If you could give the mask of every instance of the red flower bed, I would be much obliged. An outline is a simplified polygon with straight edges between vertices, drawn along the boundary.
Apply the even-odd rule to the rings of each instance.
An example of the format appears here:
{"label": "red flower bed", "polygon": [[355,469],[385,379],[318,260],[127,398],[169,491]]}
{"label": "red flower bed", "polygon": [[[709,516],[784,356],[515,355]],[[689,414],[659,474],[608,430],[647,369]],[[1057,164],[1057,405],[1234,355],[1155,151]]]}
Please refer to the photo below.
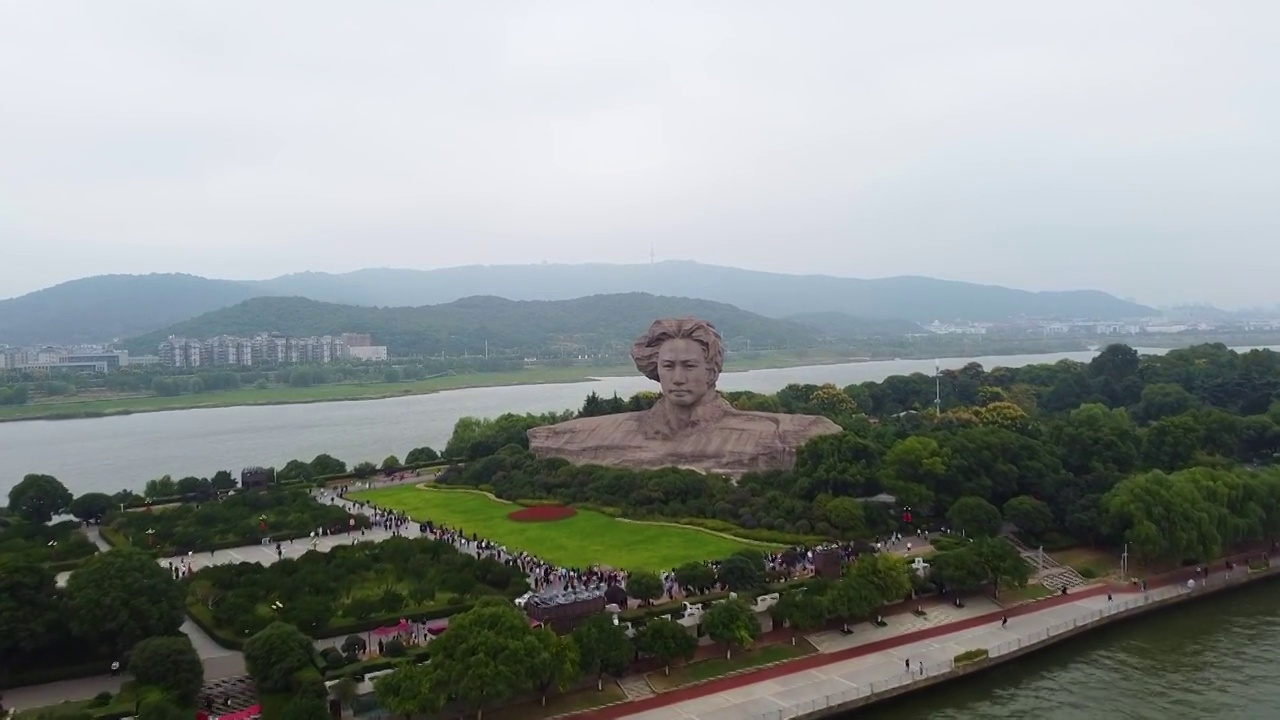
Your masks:
{"label": "red flower bed", "polygon": [[543,505],[522,508],[507,514],[508,519],[518,522],[551,522],[566,519],[577,514],[574,507],[558,505]]}

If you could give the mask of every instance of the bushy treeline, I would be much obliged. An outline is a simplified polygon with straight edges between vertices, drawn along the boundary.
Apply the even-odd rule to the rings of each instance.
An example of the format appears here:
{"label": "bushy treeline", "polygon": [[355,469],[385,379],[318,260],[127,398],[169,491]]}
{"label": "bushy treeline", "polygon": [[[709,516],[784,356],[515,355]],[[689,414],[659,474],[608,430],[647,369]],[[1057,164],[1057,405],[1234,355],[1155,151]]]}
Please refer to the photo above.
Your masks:
{"label": "bushy treeline", "polygon": [[[1273,474],[1240,470],[1270,465],[1280,457],[1280,355],[1270,351],[1235,352],[1217,344],[1143,357],[1124,345],[1113,345],[1089,363],[1067,362],[986,371],[976,364],[940,374],[942,414],[933,413],[935,378],[917,374],[845,387],[790,385],[775,394],[725,393],[739,409],[817,414],[833,418],[845,432],[815,439],[800,450],[794,470],[745,475],[738,483],[680,470],[643,471],[572,466],[560,461],[535,459],[526,452],[528,428],[565,419],[566,414],[507,415],[491,420],[461,419],[444,453],[470,462],[445,474],[441,481],[487,488],[507,499],[544,498],[606,506],[631,516],[689,519],[799,536],[868,537],[898,525],[904,508],[913,508],[913,523],[976,530],[1009,522],[1046,544],[1119,543],[1131,537],[1136,523],[1115,506],[1122,481],[1197,468],[1218,471],[1217,481],[1270,483]],[[642,393],[629,399],[589,397],[578,415],[589,416],[639,410],[651,405],[657,396]],[[1224,543],[1259,537],[1218,529]],[[891,495],[890,506],[856,500]],[[1225,496],[1209,494],[1219,508],[1227,507]],[[1208,549],[1219,545],[1200,541],[1184,544]]]}

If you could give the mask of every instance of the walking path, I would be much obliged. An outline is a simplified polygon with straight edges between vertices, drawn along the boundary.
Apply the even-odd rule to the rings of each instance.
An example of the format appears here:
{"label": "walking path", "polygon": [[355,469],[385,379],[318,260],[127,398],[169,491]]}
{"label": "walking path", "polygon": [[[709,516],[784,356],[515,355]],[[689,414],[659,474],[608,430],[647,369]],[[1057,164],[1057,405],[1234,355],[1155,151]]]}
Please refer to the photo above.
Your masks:
{"label": "walking path", "polygon": [[[1104,585],[1090,586],[1021,606],[960,618],[940,625],[912,630],[902,623],[879,631],[866,624],[856,626],[853,636],[822,632],[810,638],[821,653],[780,664],[572,716],[578,720],[786,720],[936,677],[953,669],[955,656],[970,649],[987,649],[990,657],[998,657],[1101,620],[1108,616],[1181,595],[1247,582],[1249,573],[1242,569],[1228,575],[1220,571],[1190,587],[1185,584],[1192,575],[1183,570],[1151,584],[1146,592],[1132,585],[1118,589]],[[969,616],[973,603],[956,613]],[[939,610],[930,608],[930,617]]]}

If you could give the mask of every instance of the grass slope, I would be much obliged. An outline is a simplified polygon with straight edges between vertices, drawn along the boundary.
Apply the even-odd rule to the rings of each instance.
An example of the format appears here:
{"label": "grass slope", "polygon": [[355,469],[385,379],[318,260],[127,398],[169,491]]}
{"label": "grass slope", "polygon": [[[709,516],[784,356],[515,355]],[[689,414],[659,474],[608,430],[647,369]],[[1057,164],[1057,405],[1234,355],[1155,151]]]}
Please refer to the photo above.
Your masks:
{"label": "grass slope", "polygon": [[688,562],[722,558],[753,545],[693,528],[620,521],[603,514],[581,510],[573,518],[549,523],[520,523],[508,520],[506,515],[520,506],[493,499],[476,491],[444,489],[419,485],[387,488],[349,493],[353,499],[380,507],[404,512],[417,521],[431,520],[490,540],[513,550],[523,550],[546,561],[565,567],[585,568],[598,564],[625,570],[667,570]]}

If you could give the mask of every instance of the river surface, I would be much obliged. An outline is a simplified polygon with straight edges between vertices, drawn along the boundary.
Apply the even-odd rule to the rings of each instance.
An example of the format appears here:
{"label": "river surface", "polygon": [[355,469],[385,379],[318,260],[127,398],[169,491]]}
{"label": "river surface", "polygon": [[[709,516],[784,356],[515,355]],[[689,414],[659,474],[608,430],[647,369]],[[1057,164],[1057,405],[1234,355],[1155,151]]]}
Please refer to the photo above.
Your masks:
{"label": "river surface", "polygon": [[[543,412],[578,408],[589,393],[628,396],[638,391],[656,389],[656,383],[637,376],[605,378],[589,382],[463,389],[399,398],[361,401],[180,410],[98,418],[0,423],[0,498],[27,473],[45,473],[59,478],[74,494],[141,489],[147,479],[169,474],[176,478],[189,475],[208,477],[222,468],[236,473],[245,466],[280,466],[294,458],[308,460],[323,452],[353,464],[366,460],[378,463],[390,453],[402,457],[412,448],[425,445],[442,450],[456,421],[463,416],[492,417],[508,412]],[[902,374],[934,372],[934,360],[894,360],[724,373],[719,380],[720,389],[774,392],[791,383],[834,383],[840,386]],[[1065,353],[942,359],[943,368],[958,368],[974,360],[989,369],[999,366],[1014,367],[1070,359],[1088,362],[1094,352]],[[1143,349],[1144,354],[1161,354],[1167,350]]]}
{"label": "river surface", "polygon": [[1275,677],[1280,663],[1280,582],[1266,581],[1258,585],[1170,609],[1105,628],[993,670],[855,713],[858,720],[1102,720],[1106,719],[1239,720],[1273,720],[1280,717],[1280,684]]}

